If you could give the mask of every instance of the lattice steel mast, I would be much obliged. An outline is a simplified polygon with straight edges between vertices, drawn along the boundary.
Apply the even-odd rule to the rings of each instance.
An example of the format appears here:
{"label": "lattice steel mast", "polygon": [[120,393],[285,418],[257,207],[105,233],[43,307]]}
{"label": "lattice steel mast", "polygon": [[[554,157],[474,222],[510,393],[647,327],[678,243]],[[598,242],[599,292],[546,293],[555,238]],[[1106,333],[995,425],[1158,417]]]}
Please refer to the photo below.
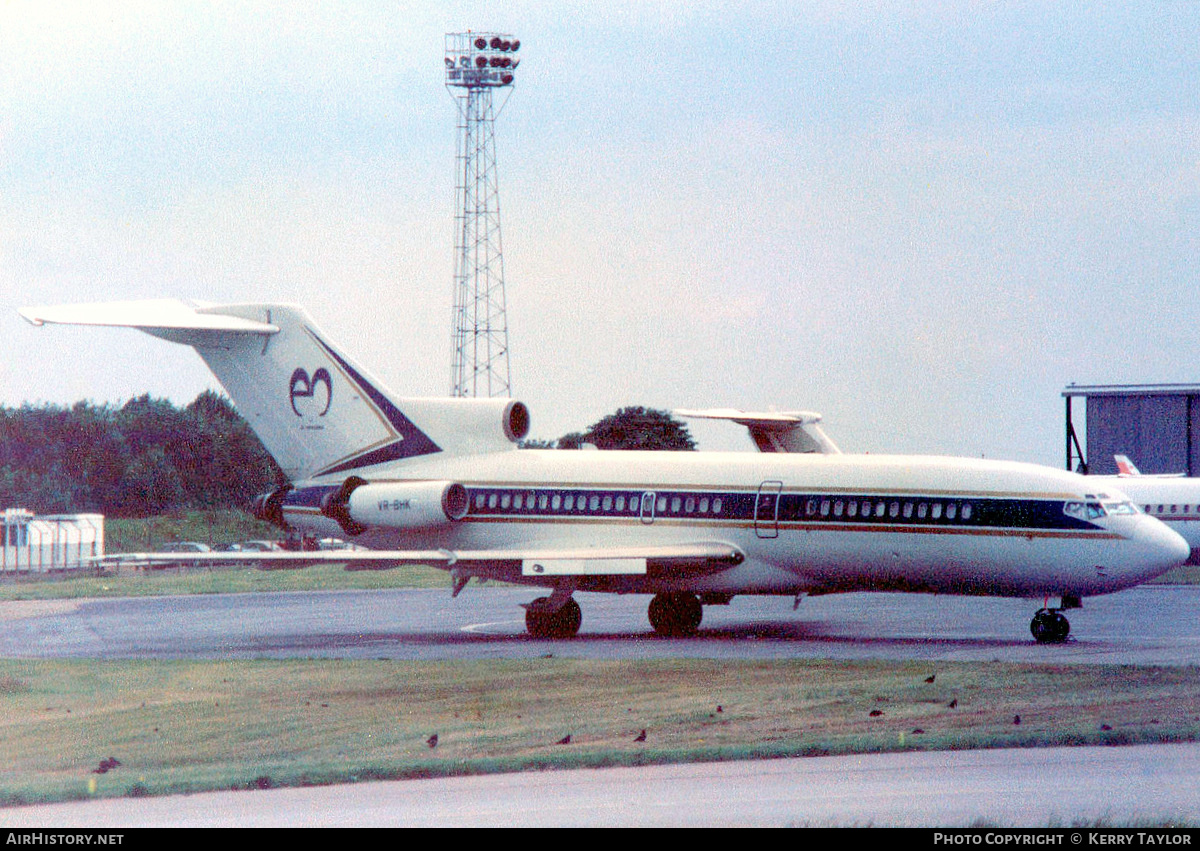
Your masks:
{"label": "lattice steel mast", "polygon": [[520,42],[505,34],[468,32],[445,35],[446,86],[456,101],[459,113],[456,194],[456,243],[452,396],[465,397],[511,395],[500,218],[494,130],[493,90],[511,91]]}

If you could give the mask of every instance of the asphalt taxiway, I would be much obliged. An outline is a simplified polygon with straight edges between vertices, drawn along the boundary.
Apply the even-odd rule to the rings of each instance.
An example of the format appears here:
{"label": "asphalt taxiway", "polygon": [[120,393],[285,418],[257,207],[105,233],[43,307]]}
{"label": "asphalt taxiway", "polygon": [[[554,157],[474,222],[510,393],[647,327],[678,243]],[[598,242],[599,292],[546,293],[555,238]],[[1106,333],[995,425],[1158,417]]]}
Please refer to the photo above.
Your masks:
{"label": "asphalt taxiway", "polygon": [[898,594],[849,594],[804,599],[794,611],[791,598],[739,596],[729,606],[707,606],[699,634],[682,640],[655,636],[645,615],[648,596],[578,594],[585,618],[579,636],[570,640],[537,640],[525,634],[521,605],[538,595],[535,590],[496,586],[466,589],[457,599],[438,589],[207,595],[0,604],[0,658],[314,658],[480,659],[537,657],[548,652],[577,658],[687,658],[751,659],[782,658],[891,659],[1173,665],[1200,665],[1200,589],[1190,586],[1145,586],[1084,601],[1084,608],[1070,612],[1073,636],[1063,645],[1037,645],[1030,636],[1029,620],[1041,601]]}

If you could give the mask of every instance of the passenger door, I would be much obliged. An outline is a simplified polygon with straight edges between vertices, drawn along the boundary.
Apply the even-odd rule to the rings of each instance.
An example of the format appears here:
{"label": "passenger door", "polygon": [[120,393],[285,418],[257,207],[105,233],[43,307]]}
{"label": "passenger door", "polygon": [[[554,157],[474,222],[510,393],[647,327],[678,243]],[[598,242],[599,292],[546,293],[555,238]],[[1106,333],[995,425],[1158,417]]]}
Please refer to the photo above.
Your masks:
{"label": "passenger door", "polygon": [[754,518],[756,533],[759,538],[778,538],[778,518],[780,497],[782,486],[782,481],[764,481],[760,486],[756,497]]}

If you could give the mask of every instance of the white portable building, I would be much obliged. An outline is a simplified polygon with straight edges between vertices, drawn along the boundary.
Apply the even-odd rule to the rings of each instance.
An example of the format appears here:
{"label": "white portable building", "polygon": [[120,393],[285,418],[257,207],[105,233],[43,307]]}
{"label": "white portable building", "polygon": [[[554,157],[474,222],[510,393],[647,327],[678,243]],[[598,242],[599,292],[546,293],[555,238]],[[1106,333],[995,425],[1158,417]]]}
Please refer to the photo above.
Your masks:
{"label": "white portable building", "polygon": [[45,515],[39,516],[24,508],[4,509],[0,533],[0,573],[46,572],[87,568],[93,559],[104,557],[104,516],[98,514]]}

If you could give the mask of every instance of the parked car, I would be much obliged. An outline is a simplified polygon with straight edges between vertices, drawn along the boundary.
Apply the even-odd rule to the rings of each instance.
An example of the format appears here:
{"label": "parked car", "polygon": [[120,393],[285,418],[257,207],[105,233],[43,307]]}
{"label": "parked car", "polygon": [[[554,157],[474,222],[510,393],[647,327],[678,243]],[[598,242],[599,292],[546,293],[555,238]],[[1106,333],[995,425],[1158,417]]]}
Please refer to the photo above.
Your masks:
{"label": "parked car", "polygon": [[[162,548],[163,552],[184,554],[193,553],[207,553],[212,551],[211,547],[203,543],[186,541],[179,541],[166,543]],[[190,561],[182,556],[176,564],[178,566],[198,566],[198,562]],[[154,569],[160,570],[170,566],[167,562],[150,565]]]}
{"label": "parked car", "polygon": [[318,543],[318,548],[321,550],[335,551],[342,550],[362,550],[366,548],[359,545],[336,538],[322,538]]}
{"label": "parked car", "polygon": [[191,553],[204,552],[210,552],[212,548],[207,545],[202,543],[181,541],[182,542],[170,542],[163,546],[162,551],[167,552]]}
{"label": "parked car", "polygon": [[278,541],[266,540],[247,540],[234,545],[239,551],[256,552],[262,552],[275,551],[283,549]]}

